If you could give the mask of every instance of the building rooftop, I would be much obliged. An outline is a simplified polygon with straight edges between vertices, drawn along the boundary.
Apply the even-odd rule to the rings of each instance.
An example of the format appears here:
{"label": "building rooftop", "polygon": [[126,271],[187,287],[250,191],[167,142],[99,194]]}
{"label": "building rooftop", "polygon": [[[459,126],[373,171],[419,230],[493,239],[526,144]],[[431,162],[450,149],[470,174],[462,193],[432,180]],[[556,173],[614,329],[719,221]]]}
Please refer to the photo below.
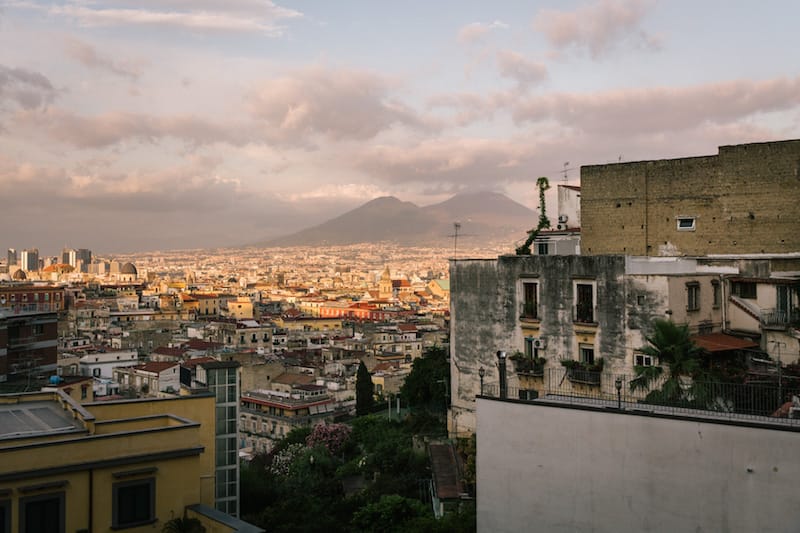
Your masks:
{"label": "building rooftop", "polygon": [[0,440],[12,438],[22,438],[57,433],[63,433],[75,431],[83,431],[84,427],[80,422],[72,417],[71,413],[64,411],[58,403],[54,401],[41,400],[32,402],[0,404]]}

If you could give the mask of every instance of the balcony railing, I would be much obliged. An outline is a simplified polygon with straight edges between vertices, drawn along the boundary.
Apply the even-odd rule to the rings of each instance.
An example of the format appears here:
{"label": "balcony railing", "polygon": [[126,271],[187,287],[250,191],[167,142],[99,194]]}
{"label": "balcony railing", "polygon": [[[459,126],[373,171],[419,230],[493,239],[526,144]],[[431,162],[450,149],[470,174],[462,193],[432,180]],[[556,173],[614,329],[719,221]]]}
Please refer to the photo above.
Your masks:
{"label": "balcony railing", "polygon": [[800,309],[795,308],[790,310],[781,310],[771,309],[762,311],[761,316],[761,324],[767,327],[784,327],[793,324],[800,325]]}
{"label": "balcony railing", "polygon": [[[751,420],[766,423],[787,424],[800,427],[800,400],[796,405],[786,400],[800,396],[800,384],[784,377],[782,384],[748,384],[692,381],[689,377],[681,381],[676,393],[669,397],[661,391],[667,379],[663,377],[644,389],[631,389],[630,383],[636,376],[603,372],[592,372],[561,368],[546,369],[541,386],[528,389],[507,387],[507,399],[529,401],[552,399],[559,402],[586,404],[640,411],[721,419]],[[499,398],[499,385],[486,383],[483,388],[483,396]],[[592,383],[583,383],[582,379]]]}
{"label": "balcony railing", "polygon": [[575,308],[575,322],[584,323],[594,323],[594,308],[591,303],[578,303]]}
{"label": "balcony railing", "polygon": [[530,319],[534,320],[538,319],[538,306],[533,302],[525,302],[521,304],[520,317],[524,319]]}

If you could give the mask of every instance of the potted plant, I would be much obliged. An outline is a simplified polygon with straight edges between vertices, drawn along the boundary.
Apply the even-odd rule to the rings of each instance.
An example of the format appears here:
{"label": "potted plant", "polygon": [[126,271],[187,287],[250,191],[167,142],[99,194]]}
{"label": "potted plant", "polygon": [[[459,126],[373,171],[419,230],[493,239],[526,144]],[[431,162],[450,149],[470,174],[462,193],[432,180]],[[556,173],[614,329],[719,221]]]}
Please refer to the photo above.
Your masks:
{"label": "potted plant", "polygon": [[591,363],[573,360],[569,359],[561,360],[561,364],[567,369],[567,376],[570,381],[574,383],[580,383],[592,385],[600,385],[601,376],[604,366],[604,362],[603,358],[597,358]]}
{"label": "potted plant", "polygon": [[546,359],[542,357],[529,357],[520,352],[516,352],[509,358],[514,362],[516,370],[518,374],[525,374],[535,376],[543,376]]}

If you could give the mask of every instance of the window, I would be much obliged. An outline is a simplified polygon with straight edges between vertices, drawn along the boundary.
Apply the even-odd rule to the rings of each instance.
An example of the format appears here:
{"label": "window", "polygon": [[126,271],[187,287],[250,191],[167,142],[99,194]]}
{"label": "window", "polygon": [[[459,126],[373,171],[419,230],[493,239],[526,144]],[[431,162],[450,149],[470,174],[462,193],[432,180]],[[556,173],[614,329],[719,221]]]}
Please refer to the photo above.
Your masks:
{"label": "window", "polygon": [[757,299],[757,284],[754,282],[750,282],[738,281],[736,282],[732,282],[732,294],[741,298],[746,299]]}
{"label": "window", "polygon": [[713,325],[709,322],[703,322],[698,325],[698,334],[701,335],[707,335],[712,333],[713,331]]}
{"label": "window", "polygon": [[65,516],[64,493],[60,492],[20,498],[20,510],[19,514],[20,532],[25,533],[38,533],[42,532],[65,533]]}
{"label": "window", "polygon": [[575,317],[576,322],[587,323],[593,323],[594,321],[593,311],[594,305],[594,287],[592,284],[584,283],[575,283],[575,298],[576,302]]}
{"label": "window", "polygon": [[713,308],[719,308],[721,304],[721,289],[719,281],[714,280],[712,281],[713,301]]}
{"label": "window", "polygon": [[595,361],[594,349],[594,345],[587,345],[581,344],[579,348],[580,351],[579,356],[579,361],[587,365],[593,365]]}
{"label": "window", "polygon": [[547,242],[541,242],[537,244],[537,254],[540,255],[549,255],[549,247]]}
{"label": "window", "polygon": [[112,528],[119,529],[134,527],[155,522],[155,478],[148,478],[116,483],[112,485],[113,508],[112,513]]}
{"label": "window", "polygon": [[695,282],[691,282],[686,284],[687,294],[687,305],[686,307],[687,311],[696,311],[700,308],[699,304],[699,300],[700,288],[699,283]]}
{"label": "window", "polygon": [[[10,532],[11,506],[10,500],[0,500],[0,532],[5,533]],[[8,493],[1,496],[3,497],[7,497]]]}
{"label": "window", "polygon": [[535,337],[525,337],[525,356],[529,358],[539,358],[538,349],[535,345]]}
{"label": "window", "polygon": [[645,295],[639,294],[641,295],[637,295],[637,304],[638,306],[642,306],[645,305],[646,301]]}
{"label": "window", "polygon": [[527,318],[534,319],[538,318],[538,283],[534,282],[523,282],[522,286],[523,292],[523,302],[522,317]]}
{"label": "window", "polygon": [[676,218],[677,222],[677,231],[695,231],[696,228],[695,217],[684,216],[680,216]]}
{"label": "window", "polygon": [[634,362],[635,366],[653,366],[654,360],[653,356],[640,353],[634,353]]}

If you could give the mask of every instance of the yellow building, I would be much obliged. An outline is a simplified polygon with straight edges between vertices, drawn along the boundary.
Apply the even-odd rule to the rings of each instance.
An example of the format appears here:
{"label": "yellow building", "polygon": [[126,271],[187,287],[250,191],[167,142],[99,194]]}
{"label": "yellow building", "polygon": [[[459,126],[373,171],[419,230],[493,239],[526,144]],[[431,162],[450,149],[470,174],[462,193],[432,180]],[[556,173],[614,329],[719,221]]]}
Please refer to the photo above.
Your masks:
{"label": "yellow building", "polygon": [[0,530],[18,532],[92,532],[124,529],[132,532],[159,531],[169,519],[184,516],[198,518],[209,532],[262,531],[255,527],[214,509],[217,472],[215,457],[215,396],[209,393],[175,398],[80,404],[61,389],[48,391],[0,396]]}

